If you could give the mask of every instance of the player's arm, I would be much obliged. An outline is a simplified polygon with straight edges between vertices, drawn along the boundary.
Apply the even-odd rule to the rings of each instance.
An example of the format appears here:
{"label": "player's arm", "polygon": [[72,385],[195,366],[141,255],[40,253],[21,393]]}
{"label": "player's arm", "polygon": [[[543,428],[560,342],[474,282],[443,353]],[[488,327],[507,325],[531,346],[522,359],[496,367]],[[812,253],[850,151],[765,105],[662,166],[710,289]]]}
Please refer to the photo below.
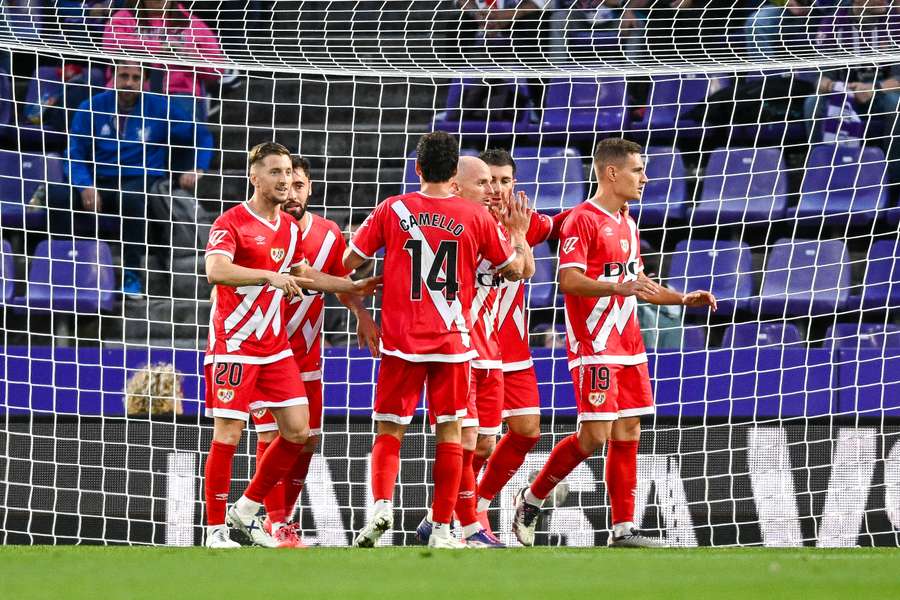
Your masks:
{"label": "player's arm", "polygon": [[[682,305],[690,307],[698,307],[709,306],[713,311],[717,311],[717,302],[715,297],[711,292],[703,290],[696,291],[685,294],[680,293],[665,286],[656,284],[658,289],[656,293],[651,295],[641,296],[641,299],[649,303],[657,305]],[[647,275],[642,272],[638,276],[639,280],[653,282]]]}
{"label": "player's arm", "polygon": [[346,294],[337,294],[338,300],[355,316],[357,323],[357,332],[359,348],[368,347],[372,356],[376,358],[380,357],[380,329],[367,309],[363,306],[361,298],[358,296]]}
{"label": "player's arm", "polygon": [[655,296],[660,292],[660,286],[648,278],[644,278],[621,283],[601,281],[587,277],[582,269],[575,267],[564,267],[559,270],[558,281],[560,289],[564,294],[589,297],[604,297],[616,295],[623,296],[637,296],[642,299]]}
{"label": "player's arm", "polygon": [[298,278],[302,279],[304,288],[321,292],[346,294],[358,296],[372,296],[382,280],[381,276],[365,278],[357,281],[326,274],[306,264],[301,264],[291,269],[291,274]]}
{"label": "player's arm", "polygon": [[369,259],[359,254],[351,247],[347,247],[344,252],[342,260],[343,265],[346,270],[351,272],[354,271],[365,263]]}
{"label": "player's arm", "polygon": [[231,257],[218,253],[208,255],[205,260],[205,269],[208,282],[214,285],[223,285],[232,287],[255,286],[268,284],[283,291],[289,297],[299,294],[308,281],[300,277],[266,270],[249,268],[234,264]]}

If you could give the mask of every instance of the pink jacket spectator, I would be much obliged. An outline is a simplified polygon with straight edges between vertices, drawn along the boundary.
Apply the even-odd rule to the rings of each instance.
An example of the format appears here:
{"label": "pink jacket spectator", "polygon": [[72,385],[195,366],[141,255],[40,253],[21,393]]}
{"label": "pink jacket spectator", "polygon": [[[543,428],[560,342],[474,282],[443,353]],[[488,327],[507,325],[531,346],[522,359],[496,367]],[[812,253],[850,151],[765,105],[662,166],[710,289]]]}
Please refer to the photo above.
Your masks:
{"label": "pink jacket spectator", "polygon": [[[171,27],[166,28],[165,21],[161,16],[145,19],[140,24],[133,10],[124,9],[117,11],[112,17],[104,32],[103,45],[105,50],[122,50],[144,54],[166,53],[169,46],[176,55],[201,60],[218,59],[224,57],[215,34],[203,21],[187,11],[180,4],[174,7],[189,25],[183,29],[175,30]],[[205,67],[175,67],[169,66],[165,88],[169,93],[205,96],[201,83],[207,80],[216,80],[221,74],[221,70]]]}

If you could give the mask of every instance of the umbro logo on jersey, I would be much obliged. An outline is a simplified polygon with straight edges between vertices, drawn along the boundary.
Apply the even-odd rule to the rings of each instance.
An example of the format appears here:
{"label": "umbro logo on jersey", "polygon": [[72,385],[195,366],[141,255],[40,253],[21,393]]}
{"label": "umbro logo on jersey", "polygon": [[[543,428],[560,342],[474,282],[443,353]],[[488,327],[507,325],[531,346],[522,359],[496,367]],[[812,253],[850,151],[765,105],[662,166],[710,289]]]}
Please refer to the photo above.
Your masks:
{"label": "umbro logo on jersey", "polygon": [[215,246],[222,242],[228,233],[227,230],[215,230],[210,233],[209,238],[209,246]]}
{"label": "umbro logo on jersey", "polygon": [[235,396],[235,390],[227,388],[222,388],[217,391],[217,396],[220,402],[227,404],[233,400]]}
{"label": "umbro logo on jersey", "polygon": [[257,245],[264,245],[266,242],[266,237],[262,235],[257,235],[254,239]]}
{"label": "umbro logo on jersey", "polygon": [[607,226],[603,228],[603,234],[607,236],[611,236],[615,233],[614,232],[611,227]]}
{"label": "umbro logo on jersey", "polygon": [[562,249],[565,254],[572,252],[575,248],[575,247],[579,240],[580,237],[574,236],[568,238],[563,242]]}
{"label": "umbro logo on jersey", "polygon": [[620,246],[623,251],[624,252],[628,252],[629,248],[629,244],[628,240],[622,239],[620,239]]}
{"label": "umbro logo on jersey", "polygon": [[600,406],[605,403],[606,397],[605,392],[590,392],[588,398],[589,403],[594,406]]}
{"label": "umbro logo on jersey", "polygon": [[278,262],[282,261],[285,255],[285,248],[270,248],[270,255],[274,262]]}

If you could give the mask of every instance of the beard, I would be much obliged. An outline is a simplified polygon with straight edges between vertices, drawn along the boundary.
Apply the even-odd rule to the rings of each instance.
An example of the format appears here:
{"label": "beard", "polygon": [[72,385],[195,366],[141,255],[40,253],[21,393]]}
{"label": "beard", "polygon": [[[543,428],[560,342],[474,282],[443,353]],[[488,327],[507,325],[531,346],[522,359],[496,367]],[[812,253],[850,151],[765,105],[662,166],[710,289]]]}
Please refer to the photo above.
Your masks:
{"label": "beard", "polygon": [[305,204],[294,204],[293,205],[284,207],[284,210],[298,221],[303,218],[306,212],[307,208],[306,202]]}

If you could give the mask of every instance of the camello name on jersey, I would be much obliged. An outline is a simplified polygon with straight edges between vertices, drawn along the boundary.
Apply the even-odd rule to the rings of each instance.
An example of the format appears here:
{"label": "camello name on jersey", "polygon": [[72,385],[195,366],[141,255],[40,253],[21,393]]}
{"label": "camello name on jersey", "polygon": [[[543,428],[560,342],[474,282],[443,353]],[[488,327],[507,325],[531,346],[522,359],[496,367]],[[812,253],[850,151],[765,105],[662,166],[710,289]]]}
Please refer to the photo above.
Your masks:
{"label": "camello name on jersey", "polygon": [[449,218],[445,215],[438,213],[429,213],[426,212],[408,216],[409,218],[400,220],[400,226],[403,231],[408,231],[414,227],[433,227],[445,230],[458,237],[464,232],[464,226],[456,222],[454,218]]}

